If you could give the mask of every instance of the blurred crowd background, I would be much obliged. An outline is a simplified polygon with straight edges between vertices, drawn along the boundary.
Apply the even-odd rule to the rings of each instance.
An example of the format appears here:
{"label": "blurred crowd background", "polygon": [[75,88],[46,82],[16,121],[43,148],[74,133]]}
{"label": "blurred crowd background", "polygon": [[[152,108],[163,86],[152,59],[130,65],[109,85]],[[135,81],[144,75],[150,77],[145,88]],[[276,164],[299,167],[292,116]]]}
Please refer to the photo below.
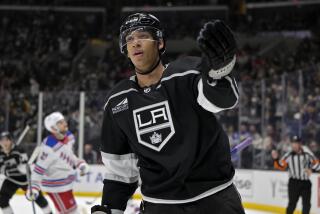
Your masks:
{"label": "blurred crowd background", "polygon": [[[313,0],[267,1],[257,0],[231,0],[227,1],[209,0],[167,1],[152,0],[93,1],[77,0],[0,0],[0,130],[9,130],[17,137],[28,123],[32,128],[26,137],[25,144],[30,151],[34,148],[37,140],[39,92],[43,92],[42,108],[45,115],[55,110],[60,111],[66,115],[71,130],[77,136],[79,132],[79,109],[80,91],[85,92],[85,113],[83,157],[90,163],[101,163],[99,151],[99,142],[104,102],[109,89],[122,79],[133,74],[125,56],[121,55],[118,46],[118,34],[121,21],[129,13],[147,11],[157,16],[163,24],[167,41],[167,51],[162,60],[166,63],[185,55],[201,55],[195,40],[201,27],[206,22],[213,19],[222,19],[234,30],[239,46],[237,64],[233,74],[238,78],[241,97],[237,108],[217,114],[228,134],[232,147],[248,137],[253,138],[253,144],[238,155],[234,162],[237,168],[273,169],[273,164],[270,153],[273,148],[283,153],[290,149],[290,135],[300,135],[304,143],[320,158],[320,30],[320,2]],[[42,130],[43,136],[48,133]]]}

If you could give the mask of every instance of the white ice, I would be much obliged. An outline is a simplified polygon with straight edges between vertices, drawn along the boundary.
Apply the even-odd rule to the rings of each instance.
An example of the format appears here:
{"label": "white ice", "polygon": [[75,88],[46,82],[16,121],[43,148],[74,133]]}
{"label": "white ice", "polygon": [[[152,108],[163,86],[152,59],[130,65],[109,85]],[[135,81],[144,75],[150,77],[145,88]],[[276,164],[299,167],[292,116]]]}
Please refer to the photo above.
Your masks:
{"label": "white ice", "polygon": [[[16,195],[11,199],[10,203],[13,209],[14,213],[15,214],[34,214],[32,209],[32,205],[31,202],[27,201],[23,195]],[[90,214],[90,207],[94,205],[94,204],[98,204],[101,199],[90,197],[77,197],[76,199],[82,213],[80,214]],[[127,209],[125,213],[126,214],[137,214],[138,212],[134,210],[138,209],[140,201],[139,203],[138,199],[133,201],[129,202]],[[251,210],[246,210],[246,214],[271,214],[268,212],[263,212]],[[36,206],[36,214],[42,214],[41,210]],[[53,207],[53,205],[49,198],[48,200],[49,202],[51,207]],[[2,214],[1,210],[0,213]]]}

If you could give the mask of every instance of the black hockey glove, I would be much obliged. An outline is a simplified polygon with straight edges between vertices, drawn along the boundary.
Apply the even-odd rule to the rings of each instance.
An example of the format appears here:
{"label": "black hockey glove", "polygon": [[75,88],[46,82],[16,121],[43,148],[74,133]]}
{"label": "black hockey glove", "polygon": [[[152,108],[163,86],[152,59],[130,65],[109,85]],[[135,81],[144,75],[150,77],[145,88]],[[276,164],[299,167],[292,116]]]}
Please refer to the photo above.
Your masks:
{"label": "black hockey glove", "polygon": [[111,210],[106,206],[108,205],[96,205],[92,207],[91,208],[91,214],[112,214]]}
{"label": "black hockey glove", "polygon": [[211,78],[215,79],[219,79],[229,74],[233,68],[236,60],[235,56],[237,47],[236,45],[236,41],[232,32],[228,26],[224,22],[220,20],[216,20],[211,22],[207,22],[201,30],[197,39],[198,44],[205,57],[204,56],[204,60],[207,66],[211,69],[208,74]]}

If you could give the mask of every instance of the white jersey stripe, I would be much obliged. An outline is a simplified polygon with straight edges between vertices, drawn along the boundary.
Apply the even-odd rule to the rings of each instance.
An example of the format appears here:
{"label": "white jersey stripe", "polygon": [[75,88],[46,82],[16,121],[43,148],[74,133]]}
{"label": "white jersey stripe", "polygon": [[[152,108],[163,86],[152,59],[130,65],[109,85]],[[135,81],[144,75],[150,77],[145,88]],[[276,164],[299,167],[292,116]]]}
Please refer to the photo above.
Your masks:
{"label": "white jersey stripe", "polygon": [[169,76],[165,77],[161,79],[161,82],[169,80],[175,77],[179,77],[184,76],[191,74],[200,74],[200,71],[194,70],[191,70],[187,71],[180,73],[173,74]]}
{"label": "white jersey stripe", "polygon": [[[195,70],[188,70],[190,71],[185,71],[187,72],[173,74],[169,76],[162,78],[160,82],[166,81],[171,79],[175,77],[179,77],[191,74],[200,74],[200,72]],[[138,90],[133,88],[129,88],[131,89],[124,90],[114,94],[110,96],[104,106],[104,111],[106,108],[106,107],[111,99],[120,95],[134,91],[138,92]],[[130,79],[131,81],[135,81],[135,76],[131,76]],[[160,84],[157,88],[161,87],[161,85]]]}
{"label": "white jersey stripe", "polygon": [[221,111],[234,108],[238,103],[239,99],[239,97],[238,93],[236,89],[237,86],[234,85],[232,80],[229,76],[225,77],[230,83],[233,90],[234,94],[236,97],[236,101],[233,106],[226,108],[221,108],[215,105],[208,100],[205,96],[203,90],[203,83],[202,79],[199,80],[198,85],[198,96],[197,100],[198,102],[204,109],[213,113],[217,113]]}
{"label": "white jersey stripe", "polygon": [[119,155],[119,156],[111,154],[103,153],[102,151],[102,160],[106,168],[105,178],[110,180],[121,181],[119,182],[129,183],[133,183],[138,181],[139,177],[139,171],[137,165],[137,159],[134,155],[130,154],[124,155]]}
{"label": "white jersey stripe", "polygon": [[121,210],[115,209],[111,209],[111,213],[114,214],[122,214],[125,213]]}
{"label": "white jersey stripe", "polygon": [[122,155],[111,154],[107,153],[101,151],[102,158],[103,157],[107,159],[114,160],[121,160],[132,159],[136,159],[136,155],[133,153],[126,154]]}
{"label": "white jersey stripe", "polygon": [[180,204],[193,202],[209,196],[214,194],[228,187],[233,184],[233,180],[231,180],[221,185],[213,188],[195,197],[189,199],[181,200],[175,200],[159,199],[146,196],[142,194],[142,196],[143,200],[154,203],[173,204]]}

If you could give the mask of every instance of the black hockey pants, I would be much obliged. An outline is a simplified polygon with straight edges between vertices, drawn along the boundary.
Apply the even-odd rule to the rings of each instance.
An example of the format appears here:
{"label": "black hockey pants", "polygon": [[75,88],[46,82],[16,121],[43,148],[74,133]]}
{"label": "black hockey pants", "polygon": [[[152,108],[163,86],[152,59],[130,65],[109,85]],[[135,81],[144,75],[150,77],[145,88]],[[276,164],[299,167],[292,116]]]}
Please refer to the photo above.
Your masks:
{"label": "black hockey pants", "polygon": [[[26,190],[27,186],[26,185],[22,186],[16,184],[10,181],[6,180],[5,180],[2,185],[0,192],[0,208],[4,208],[9,206],[9,202],[10,200],[17,190],[17,189],[21,188],[24,190]],[[40,193],[36,201],[35,201],[38,206],[42,208],[46,207],[48,204],[47,200],[44,197],[41,191]]]}
{"label": "black hockey pants", "polygon": [[287,209],[286,213],[289,214],[293,214],[294,211],[296,207],[298,200],[301,195],[302,199],[302,214],[309,214],[311,206],[311,201],[310,203],[311,197],[311,182],[308,180],[299,180],[290,178],[289,180],[288,187],[288,192],[289,200]]}
{"label": "black hockey pants", "polygon": [[245,212],[243,207],[241,203],[241,199],[239,194],[237,190],[233,184],[225,189],[219,192],[207,197],[194,202],[181,204],[157,204],[144,201],[140,205],[141,214],[244,214]]}

